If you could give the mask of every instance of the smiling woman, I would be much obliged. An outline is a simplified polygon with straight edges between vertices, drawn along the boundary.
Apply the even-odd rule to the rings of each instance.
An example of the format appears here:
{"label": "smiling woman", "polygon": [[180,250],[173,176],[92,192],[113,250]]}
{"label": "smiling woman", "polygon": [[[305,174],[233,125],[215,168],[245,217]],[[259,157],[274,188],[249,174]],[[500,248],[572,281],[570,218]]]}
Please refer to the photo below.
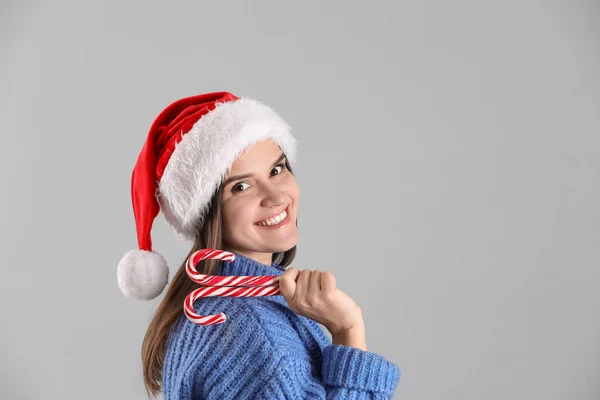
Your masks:
{"label": "smiling woman", "polygon": [[[185,98],[170,104],[154,121],[133,172],[131,189],[139,248],[126,252],[117,268],[118,285],[127,297],[149,301],[161,294],[167,283],[169,270],[163,256],[153,251],[150,235],[153,220],[161,210],[166,221],[182,239],[193,240],[194,244],[174,276],[147,330],[142,347],[142,361],[145,386],[150,398],[163,391],[165,400],[216,399],[342,398],[369,399],[391,399],[400,377],[400,369],[380,355],[367,351],[362,311],[352,299],[337,288],[332,273],[288,268],[294,259],[298,238],[299,189],[292,170],[296,155],[296,142],[286,122],[272,109],[261,103],[225,92],[217,92]],[[202,326],[185,317],[183,307],[187,294],[200,287],[186,273],[187,259],[198,250],[207,248],[229,251],[235,255],[234,261],[202,260],[195,267],[200,274],[238,277],[276,276],[281,294],[268,297],[204,297],[194,302],[193,311],[199,315],[228,314],[224,324]],[[329,339],[316,321],[331,331],[333,340]]]}

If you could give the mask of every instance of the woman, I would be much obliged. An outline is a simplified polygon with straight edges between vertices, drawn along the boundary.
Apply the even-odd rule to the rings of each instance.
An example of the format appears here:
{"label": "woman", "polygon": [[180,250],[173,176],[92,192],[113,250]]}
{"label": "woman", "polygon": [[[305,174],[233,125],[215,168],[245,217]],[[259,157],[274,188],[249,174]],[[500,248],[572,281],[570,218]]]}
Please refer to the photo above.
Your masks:
{"label": "woman", "polygon": [[[189,255],[203,248],[222,249],[236,254],[233,261],[204,260],[195,267],[203,275],[278,276],[281,295],[260,297],[210,297],[198,299],[193,306],[196,313],[202,315],[226,314],[227,320],[223,324],[206,326],[195,323],[183,315],[183,304],[187,295],[200,286],[187,276],[184,262],[173,278],[144,337],[142,357],[146,389],[151,397],[163,390],[165,399],[331,399],[390,399],[400,378],[400,369],[380,355],[367,351],[361,308],[338,288],[332,273],[288,268],[294,258],[298,236],[297,223],[299,192],[291,167],[296,157],[296,142],[287,123],[272,109],[256,101],[220,92],[184,98],[168,106],[154,121],[132,174],[132,195],[139,247],[125,254],[118,266],[118,284],[127,297],[145,300],[156,298],[167,284],[169,270],[163,257],[152,250],[150,231],[153,220],[161,209],[167,222],[182,239],[195,241]],[[332,334],[331,341],[314,321],[326,327]]]}

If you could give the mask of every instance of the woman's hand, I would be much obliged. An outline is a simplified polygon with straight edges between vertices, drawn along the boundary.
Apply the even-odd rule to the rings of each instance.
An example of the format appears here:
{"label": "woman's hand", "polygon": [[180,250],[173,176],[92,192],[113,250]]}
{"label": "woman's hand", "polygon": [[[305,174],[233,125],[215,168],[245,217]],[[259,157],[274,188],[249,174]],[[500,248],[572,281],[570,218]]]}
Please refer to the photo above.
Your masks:
{"label": "woman's hand", "polygon": [[279,282],[280,291],[286,300],[291,310],[298,314],[305,316],[323,325],[334,335],[338,335],[364,325],[361,309],[353,299],[336,287],[336,281],[334,275],[330,272],[304,270],[300,271],[295,268],[288,268],[281,276]]}

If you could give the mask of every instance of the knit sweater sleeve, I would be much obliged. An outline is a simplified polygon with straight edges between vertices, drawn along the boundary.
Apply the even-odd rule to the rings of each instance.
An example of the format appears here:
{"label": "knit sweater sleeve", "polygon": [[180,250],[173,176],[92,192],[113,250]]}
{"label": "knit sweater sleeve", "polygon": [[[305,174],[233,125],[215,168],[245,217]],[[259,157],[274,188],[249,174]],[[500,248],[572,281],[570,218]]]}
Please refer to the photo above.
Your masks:
{"label": "knit sweater sleeve", "polygon": [[402,372],[398,366],[376,353],[342,345],[327,345],[323,351],[322,380],[324,385],[328,388],[328,398],[385,399],[391,398],[397,386]]}
{"label": "knit sweater sleeve", "polygon": [[379,355],[358,349],[339,345],[332,345],[325,348],[323,364],[322,377],[317,376],[310,368],[310,363],[289,355],[283,355],[279,360],[278,365],[257,397],[259,399],[290,398],[315,399],[331,399],[378,400],[391,399],[394,393],[400,377],[400,369]]}

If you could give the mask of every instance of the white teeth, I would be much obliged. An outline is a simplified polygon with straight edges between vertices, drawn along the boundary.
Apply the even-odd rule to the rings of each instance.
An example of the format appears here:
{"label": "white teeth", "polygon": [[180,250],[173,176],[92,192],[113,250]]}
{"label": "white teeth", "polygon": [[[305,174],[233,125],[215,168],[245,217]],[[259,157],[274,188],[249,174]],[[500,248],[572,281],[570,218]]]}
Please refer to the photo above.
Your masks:
{"label": "white teeth", "polygon": [[258,225],[265,226],[270,226],[275,225],[279,223],[287,217],[287,213],[285,209],[282,213],[275,217],[269,219],[265,221],[258,223]]}

